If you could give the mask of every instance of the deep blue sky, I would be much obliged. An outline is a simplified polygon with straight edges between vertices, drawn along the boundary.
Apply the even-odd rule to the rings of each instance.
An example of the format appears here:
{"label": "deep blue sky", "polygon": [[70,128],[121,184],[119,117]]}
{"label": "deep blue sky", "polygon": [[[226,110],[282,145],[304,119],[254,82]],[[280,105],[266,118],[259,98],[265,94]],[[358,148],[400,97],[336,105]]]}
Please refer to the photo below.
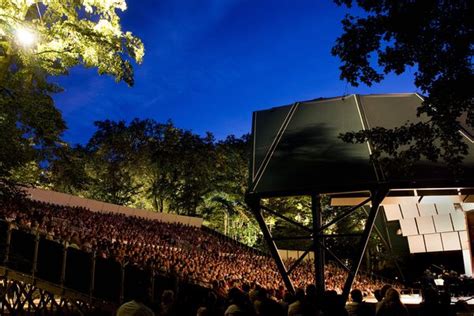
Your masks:
{"label": "deep blue sky", "polygon": [[172,120],[179,127],[192,130],[197,133],[211,132],[219,139],[231,134],[240,135],[249,132],[252,111],[320,97],[338,96],[347,93],[382,93],[415,91],[411,71],[401,76],[389,76],[385,81],[370,88],[363,86],[354,88],[339,80],[339,60],[331,56],[330,51],[336,39],[342,32],[340,21],[348,10],[344,7],[338,7],[329,0],[257,0],[146,0],[136,1],[128,0],[128,10],[122,14],[123,29],[131,31],[143,40],[146,50],[144,63],[135,68],[135,86],[131,89],[124,83],[116,83],[110,76],[99,76],[95,69],[74,68],[68,76],[57,79],[66,90],[54,98],[69,127],[64,139],[74,143],[85,143],[94,131],[93,121],[111,119],[153,118],[158,121]]}

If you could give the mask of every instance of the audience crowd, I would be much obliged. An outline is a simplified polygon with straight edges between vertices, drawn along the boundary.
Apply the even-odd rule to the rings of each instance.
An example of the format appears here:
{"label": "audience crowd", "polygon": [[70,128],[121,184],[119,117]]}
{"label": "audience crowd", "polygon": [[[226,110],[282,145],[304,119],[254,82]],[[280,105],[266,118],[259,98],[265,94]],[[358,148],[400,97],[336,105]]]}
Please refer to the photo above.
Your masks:
{"label": "audience crowd", "polygon": [[[123,264],[131,264],[143,268],[176,275],[182,280],[211,285],[224,291],[243,284],[256,284],[268,290],[278,291],[283,289],[281,277],[272,258],[250,250],[242,245],[211,234],[199,228],[172,223],[165,223],[121,214],[93,212],[84,208],[61,206],[27,200],[9,203],[0,208],[0,216],[10,223],[11,228],[26,230],[42,235],[49,239],[61,242],[66,242],[67,246],[94,253],[98,256],[105,258],[113,258]],[[295,287],[303,287],[314,282],[314,264],[309,260],[301,263],[291,274]],[[327,282],[326,288],[341,293],[347,273],[334,264],[326,264],[325,274]],[[380,287],[380,283],[369,278],[357,277],[353,286],[362,290],[365,295],[371,295],[376,288]],[[293,258],[285,263],[291,265]]]}
{"label": "audience crowd", "polygon": [[[354,283],[350,303],[346,305],[340,294],[346,277],[346,272],[334,264],[326,264],[325,271],[327,292],[318,296],[314,284],[314,265],[310,260],[302,262],[290,276],[297,290],[294,296],[284,290],[283,282],[271,257],[263,255],[244,246],[209,233],[199,228],[150,220],[120,214],[93,212],[83,208],[54,205],[27,200],[4,203],[0,208],[0,218],[9,223],[11,229],[19,229],[38,234],[71,247],[94,253],[103,258],[112,258],[123,264],[130,264],[145,269],[149,269],[176,276],[182,281],[209,285],[208,295],[192,315],[259,315],[263,316],[294,315],[335,315],[361,316],[408,315],[406,307],[401,303],[398,290],[367,277],[357,277]],[[128,302],[119,310],[118,315],[125,315],[136,309],[143,315],[153,315],[153,309],[157,315],[189,315],[182,310],[187,305],[178,303],[173,291],[164,291],[160,305],[152,309],[145,308],[144,297]],[[429,291],[421,309],[424,315],[448,315],[448,307],[442,304],[443,300]],[[369,306],[362,299],[373,295],[380,301]],[[295,261],[289,260],[287,266]]]}

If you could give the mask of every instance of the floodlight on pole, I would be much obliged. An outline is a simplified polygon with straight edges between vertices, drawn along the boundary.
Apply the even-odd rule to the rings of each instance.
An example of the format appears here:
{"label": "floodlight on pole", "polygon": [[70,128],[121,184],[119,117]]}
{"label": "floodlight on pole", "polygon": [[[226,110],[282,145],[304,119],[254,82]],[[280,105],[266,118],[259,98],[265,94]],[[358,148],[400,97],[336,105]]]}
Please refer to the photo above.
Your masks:
{"label": "floodlight on pole", "polygon": [[15,33],[15,37],[17,41],[21,46],[26,47],[32,47],[37,40],[37,37],[35,33],[31,30],[25,27],[20,27],[16,29]]}

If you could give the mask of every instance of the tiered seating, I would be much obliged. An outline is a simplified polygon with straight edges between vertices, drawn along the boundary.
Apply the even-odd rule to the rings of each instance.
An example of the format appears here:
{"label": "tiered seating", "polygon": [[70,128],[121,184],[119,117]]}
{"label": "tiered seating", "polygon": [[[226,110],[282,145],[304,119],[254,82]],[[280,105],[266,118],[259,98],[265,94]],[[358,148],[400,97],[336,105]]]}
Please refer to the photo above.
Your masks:
{"label": "tiered seating", "polygon": [[[131,296],[134,288],[144,283],[152,284],[164,282],[160,278],[165,276],[209,287],[222,288],[223,292],[233,286],[241,286],[245,284],[257,284],[275,292],[281,288],[283,283],[271,258],[234,242],[220,238],[200,228],[162,222],[117,214],[94,213],[86,209],[47,204],[28,200],[13,202],[0,208],[2,235],[0,242],[6,243],[9,239],[9,247],[1,247],[6,250],[0,254],[7,267],[19,271],[32,274],[37,277],[104,300],[118,302]],[[307,260],[297,268],[292,275],[296,287],[303,287],[314,282],[313,263]],[[327,287],[338,291],[342,289],[345,278],[345,271],[329,263],[326,268]],[[358,278],[354,286],[369,294],[382,285],[369,278]]]}

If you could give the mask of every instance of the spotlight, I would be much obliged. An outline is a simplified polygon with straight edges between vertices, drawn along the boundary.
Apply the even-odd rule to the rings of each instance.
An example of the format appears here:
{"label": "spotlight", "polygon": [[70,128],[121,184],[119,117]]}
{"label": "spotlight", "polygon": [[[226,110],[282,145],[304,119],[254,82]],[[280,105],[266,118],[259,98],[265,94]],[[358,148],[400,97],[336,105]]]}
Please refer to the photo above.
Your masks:
{"label": "spotlight", "polygon": [[30,29],[23,27],[21,27],[16,30],[15,35],[16,38],[19,44],[25,47],[31,47],[36,41],[36,34],[32,31]]}

